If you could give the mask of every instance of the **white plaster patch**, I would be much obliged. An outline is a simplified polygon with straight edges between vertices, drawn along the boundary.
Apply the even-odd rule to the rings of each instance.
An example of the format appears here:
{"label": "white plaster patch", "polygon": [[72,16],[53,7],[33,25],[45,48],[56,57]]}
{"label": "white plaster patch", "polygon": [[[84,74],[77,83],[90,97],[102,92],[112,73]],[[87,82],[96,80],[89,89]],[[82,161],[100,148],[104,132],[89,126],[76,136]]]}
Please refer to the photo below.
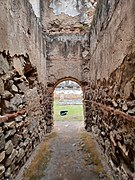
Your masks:
{"label": "white plaster patch", "polygon": [[61,15],[59,14],[64,13],[68,15],[73,17],[78,15],[80,14],[80,10],[82,7],[81,1],[79,0],[52,0],[52,1],[49,7],[53,9],[53,11],[55,14],[56,15]]}
{"label": "white plaster patch", "polygon": [[40,1],[38,0],[29,0],[31,4],[35,14],[37,17],[40,17]]}

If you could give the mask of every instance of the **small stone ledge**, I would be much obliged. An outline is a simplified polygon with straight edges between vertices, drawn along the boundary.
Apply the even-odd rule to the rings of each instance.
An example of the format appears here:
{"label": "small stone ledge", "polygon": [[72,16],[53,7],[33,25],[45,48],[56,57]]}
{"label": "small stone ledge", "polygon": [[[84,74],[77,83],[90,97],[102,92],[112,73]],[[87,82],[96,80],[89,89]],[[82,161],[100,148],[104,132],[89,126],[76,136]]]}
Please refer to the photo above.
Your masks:
{"label": "small stone ledge", "polygon": [[135,123],[135,117],[132,116],[118,110],[116,110],[112,108],[107,106],[100,103],[98,103],[94,101],[90,101],[91,105],[94,106],[98,107],[99,108],[103,111],[111,112],[115,115],[119,115],[118,116],[123,118],[124,119],[129,120],[127,121],[131,121]]}

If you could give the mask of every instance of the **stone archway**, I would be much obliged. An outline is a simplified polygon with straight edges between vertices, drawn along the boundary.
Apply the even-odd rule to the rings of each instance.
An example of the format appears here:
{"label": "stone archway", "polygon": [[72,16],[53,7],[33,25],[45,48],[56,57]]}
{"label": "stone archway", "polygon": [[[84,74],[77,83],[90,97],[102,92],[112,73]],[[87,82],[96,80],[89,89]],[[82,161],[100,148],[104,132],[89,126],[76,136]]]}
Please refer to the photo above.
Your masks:
{"label": "stone archway", "polygon": [[83,125],[84,119],[83,101],[83,92],[81,86],[76,82],[72,80],[66,79],[58,84],[55,89],[54,92],[54,101],[53,106],[54,104],[53,110],[54,110],[53,115],[53,119],[55,126],[57,123],[57,121],[64,121],[68,123],[79,122]]}
{"label": "stone archway", "polygon": [[65,77],[58,80],[55,83],[51,84],[53,83],[49,84],[48,82],[47,93],[47,97],[48,101],[47,99],[46,110],[47,110],[46,114],[46,118],[47,132],[51,132],[52,129],[54,124],[53,113],[53,109],[54,95],[54,91],[57,85],[62,82],[65,81],[70,80],[77,83],[81,88],[83,93],[83,104],[84,116],[84,120],[85,128],[87,128],[86,124],[87,124],[88,119],[86,119],[90,116],[87,113],[87,105],[89,97],[87,94],[88,86],[88,84],[80,81],[77,79],[73,77],[69,76],[70,77]]}

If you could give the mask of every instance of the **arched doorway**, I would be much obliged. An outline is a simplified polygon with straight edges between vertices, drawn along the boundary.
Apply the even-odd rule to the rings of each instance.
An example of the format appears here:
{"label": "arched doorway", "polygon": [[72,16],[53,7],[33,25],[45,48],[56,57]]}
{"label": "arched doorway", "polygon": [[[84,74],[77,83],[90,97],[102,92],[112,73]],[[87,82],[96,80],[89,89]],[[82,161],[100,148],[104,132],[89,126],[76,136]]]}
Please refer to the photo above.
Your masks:
{"label": "arched doorway", "polygon": [[54,92],[54,109],[53,118],[54,122],[57,121],[77,121],[84,122],[84,118],[83,101],[83,92],[80,85],[76,82],[75,81],[66,79],[67,80],[60,81],[56,86]]}

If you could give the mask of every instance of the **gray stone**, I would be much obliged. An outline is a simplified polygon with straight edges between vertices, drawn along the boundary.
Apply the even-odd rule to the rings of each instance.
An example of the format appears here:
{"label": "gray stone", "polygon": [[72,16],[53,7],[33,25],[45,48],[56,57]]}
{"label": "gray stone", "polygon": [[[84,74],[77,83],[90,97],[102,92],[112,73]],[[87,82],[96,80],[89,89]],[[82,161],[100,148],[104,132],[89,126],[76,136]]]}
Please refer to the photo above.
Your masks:
{"label": "gray stone", "polygon": [[23,157],[24,157],[25,153],[24,149],[20,148],[18,152],[17,158],[18,156],[17,160],[18,164],[20,162]]}
{"label": "gray stone", "polygon": [[10,166],[13,160],[16,156],[18,153],[18,151],[14,149],[13,149],[12,153],[6,160],[5,165],[6,167]]}
{"label": "gray stone", "polygon": [[25,128],[22,133],[24,139],[27,139],[28,137],[28,130]]}
{"label": "gray stone", "polygon": [[126,112],[131,115],[135,115],[135,108],[131,109],[130,109]]}
{"label": "gray stone", "polygon": [[82,51],[82,57],[85,58],[89,53],[86,49],[83,53]]}
{"label": "gray stone", "polygon": [[25,82],[20,83],[18,84],[19,90],[23,92],[27,90],[28,88],[26,86]]}
{"label": "gray stone", "polygon": [[19,116],[15,118],[16,123],[17,122],[21,122],[23,119],[23,117],[21,116]]}
{"label": "gray stone", "polygon": [[16,129],[15,128],[7,131],[6,130],[5,139],[6,139],[11,136],[12,136],[16,133]]}
{"label": "gray stone", "polygon": [[22,139],[22,135],[17,134],[16,133],[12,139],[12,142],[14,146],[14,147],[18,147],[17,146]]}
{"label": "gray stone", "polygon": [[10,102],[6,100],[4,100],[5,108],[5,113],[8,113],[17,111],[17,107],[13,104]]}
{"label": "gray stone", "polygon": [[4,58],[2,54],[0,54],[0,72],[3,74],[7,73],[9,70],[9,66],[8,61]]}
{"label": "gray stone", "polygon": [[135,98],[135,84],[134,87],[133,94]]}
{"label": "gray stone", "polygon": [[4,75],[4,72],[2,68],[0,66],[0,75]]}
{"label": "gray stone", "polygon": [[[18,58],[14,58],[13,61],[13,65],[16,70],[17,71],[19,75],[23,75],[24,64],[25,63],[21,61],[20,58],[16,57]],[[23,61],[24,61],[24,60],[23,59]]]}
{"label": "gray stone", "polygon": [[6,90],[7,91],[3,91],[5,92],[1,95],[2,97],[2,99],[7,100],[11,100],[9,99],[13,98],[13,94]]}
{"label": "gray stone", "polygon": [[128,107],[132,108],[135,107],[135,100],[131,101],[128,102]]}
{"label": "gray stone", "polygon": [[3,94],[4,92],[4,84],[2,79],[0,77],[0,94]]}
{"label": "gray stone", "polygon": [[129,98],[131,93],[133,90],[132,84],[133,83],[129,82],[125,85],[124,90],[124,96],[127,100]]}
{"label": "gray stone", "polygon": [[10,140],[6,143],[5,147],[5,151],[7,155],[10,155],[12,153],[13,149],[13,144],[11,140]]}
{"label": "gray stone", "polygon": [[16,127],[17,129],[23,126],[25,124],[23,123],[25,122],[21,121],[16,123]]}
{"label": "gray stone", "polygon": [[11,90],[14,92],[18,92],[18,87],[13,84],[11,87]]}
{"label": "gray stone", "polygon": [[122,109],[123,111],[127,111],[128,109],[128,107],[126,103],[122,105]]}
{"label": "gray stone", "polygon": [[10,167],[6,170],[5,175],[5,177],[8,178],[12,177],[11,176],[11,168]]}
{"label": "gray stone", "polygon": [[114,146],[116,146],[117,145],[114,139],[114,134],[111,130],[110,135],[110,139]]}
{"label": "gray stone", "polygon": [[21,104],[23,103],[23,99],[21,95],[20,94],[16,94],[11,100],[10,102],[12,102],[10,103],[17,107]]}
{"label": "gray stone", "polygon": [[0,163],[4,160],[5,156],[5,151],[2,151],[0,154]]}
{"label": "gray stone", "polygon": [[3,131],[2,127],[1,126],[0,129],[0,138],[3,134],[2,135]]}
{"label": "gray stone", "polygon": [[116,107],[114,108],[118,107],[118,104],[114,101],[116,100],[112,100],[113,107]]}
{"label": "gray stone", "polygon": [[3,133],[0,138],[0,151],[4,149],[5,145],[5,138]]}
{"label": "gray stone", "polygon": [[127,150],[125,145],[121,145],[121,144],[122,143],[118,142],[118,146],[125,155],[126,156],[128,156],[128,150]]}
{"label": "gray stone", "polygon": [[15,122],[13,121],[9,122],[5,122],[5,127],[9,129],[15,128]]}
{"label": "gray stone", "polygon": [[20,147],[23,148],[24,148],[30,144],[31,141],[28,137],[25,141],[20,143]]}
{"label": "gray stone", "polygon": [[5,172],[5,167],[2,165],[0,165],[0,177],[2,177],[2,176]]}

